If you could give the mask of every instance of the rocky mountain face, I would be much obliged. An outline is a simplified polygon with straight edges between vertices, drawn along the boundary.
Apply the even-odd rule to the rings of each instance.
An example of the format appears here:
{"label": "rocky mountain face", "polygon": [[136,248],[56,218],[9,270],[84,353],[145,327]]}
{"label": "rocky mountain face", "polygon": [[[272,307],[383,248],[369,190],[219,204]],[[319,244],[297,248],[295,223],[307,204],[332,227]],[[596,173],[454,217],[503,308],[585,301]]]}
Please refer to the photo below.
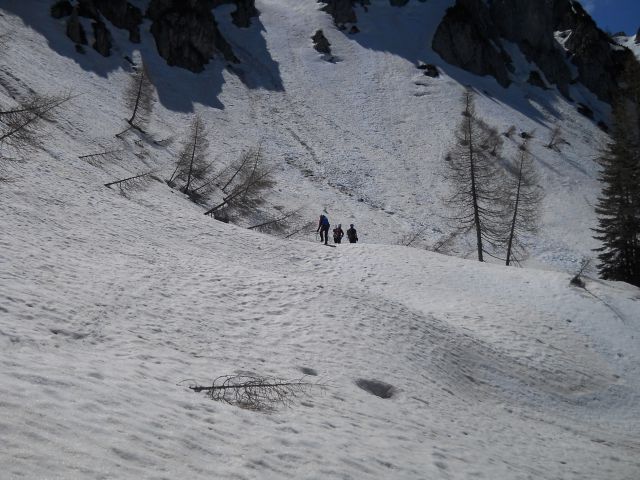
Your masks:
{"label": "rocky mountain face", "polygon": [[239,27],[249,27],[252,18],[258,15],[254,0],[150,0],[145,13],[126,0],[78,0],[73,3],[68,0],[60,0],[51,7],[51,15],[55,18],[67,17],[67,36],[79,46],[87,45],[87,37],[79,17],[89,18],[92,22],[93,32],[93,48],[104,56],[109,56],[111,52],[111,34],[103,18],[107,20],[114,26],[128,31],[130,41],[134,43],[140,42],[140,26],[145,16],[152,21],[151,30],[159,53],[170,65],[178,66],[196,72],[200,72],[213,56],[220,53],[227,61],[238,62],[231,48],[220,32],[212,9],[223,4],[231,4],[237,6],[232,15],[233,23]]}
{"label": "rocky mountain face", "polygon": [[[358,5],[362,6],[366,11],[371,4],[371,0],[318,0],[318,2],[324,5],[321,9],[331,15],[334,19],[335,24],[340,27],[344,26],[346,24],[353,24],[357,22],[357,16],[355,10],[355,6]],[[388,0],[390,5],[400,7],[406,5],[410,0]],[[417,0],[423,3],[428,0]]]}
{"label": "rocky mountain face", "polygon": [[479,75],[491,75],[505,87],[511,83],[512,60],[502,45],[503,40],[517,44],[527,59],[539,69],[531,78],[539,78],[541,71],[549,84],[555,84],[563,95],[570,97],[569,86],[574,83],[581,83],[603,100],[610,103],[618,88],[618,81],[626,63],[632,56],[631,52],[616,45],[607,34],[601,31],[579,3],[569,0],[495,0],[488,2],[481,0],[456,0],[455,5],[448,10],[433,39],[433,49],[447,62]]}

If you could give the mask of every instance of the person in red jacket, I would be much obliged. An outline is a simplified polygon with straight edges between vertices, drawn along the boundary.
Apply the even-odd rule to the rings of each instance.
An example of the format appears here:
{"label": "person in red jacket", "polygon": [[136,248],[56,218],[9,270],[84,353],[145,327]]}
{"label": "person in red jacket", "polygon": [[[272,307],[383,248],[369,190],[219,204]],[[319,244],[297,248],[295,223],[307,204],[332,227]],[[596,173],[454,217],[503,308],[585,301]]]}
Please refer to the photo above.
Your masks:
{"label": "person in red jacket", "polygon": [[336,244],[340,244],[342,239],[344,236],[344,232],[341,227],[340,223],[334,230],[333,228],[333,233],[334,243]]}

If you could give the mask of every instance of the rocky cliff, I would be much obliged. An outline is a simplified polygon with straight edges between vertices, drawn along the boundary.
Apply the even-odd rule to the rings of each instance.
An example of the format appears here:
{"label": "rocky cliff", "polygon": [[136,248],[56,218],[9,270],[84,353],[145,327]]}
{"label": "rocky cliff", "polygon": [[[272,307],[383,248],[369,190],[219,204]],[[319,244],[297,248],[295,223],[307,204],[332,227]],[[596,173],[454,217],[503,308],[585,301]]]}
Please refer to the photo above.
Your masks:
{"label": "rocky cliff", "polygon": [[563,95],[570,97],[570,85],[580,82],[604,101],[610,102],[618,89],[618,81],[626,63],[632,56],[631,52],[615,44],[608,35],[601,31],[579,3],[572,0],[495,0],[488,2],[481,0],[456,0],[455,5],[448,10],[433,39],[433,48],[445,61],[476,74],[494,76],[502,86],[509,86],[512,60],[503,47],[503,41],[515,43],[530,62],[542,72],[549,83],[554,84]]}
{"label": "rocky cliff", "polygon": [[126,0],[77,0],[73,3],[68,0],[60,0],[51,7],[51,15],[55,18],[67,18],[67,34],[78,46],[87,44],[87,37],[79,17],[91,19],[94,39],[93,48],[104,56],[111,55],[111,34],[104,20],[109,21],[115,28],[128,30],[130,42],[140,43],[140,26],[145,16],[151,20],[151,32],[155,40],[159,54],[170,64],[196,72],[202,71],[211,58],[219,54],[227,61],[238,62],[231,48],[220,32],[212,10],[222,4],[231,4],[237,7],[232,13],[233,23],[239,27],[249,27],[252,18],[258,15],[254,0],[149,0],[146,13]]}

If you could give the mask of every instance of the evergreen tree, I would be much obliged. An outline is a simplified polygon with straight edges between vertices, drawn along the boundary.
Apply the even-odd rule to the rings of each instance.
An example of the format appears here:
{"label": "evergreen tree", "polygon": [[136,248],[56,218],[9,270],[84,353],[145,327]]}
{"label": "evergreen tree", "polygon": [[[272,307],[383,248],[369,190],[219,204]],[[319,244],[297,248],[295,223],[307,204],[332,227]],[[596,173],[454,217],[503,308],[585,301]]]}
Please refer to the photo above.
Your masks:
{"label": "evergreen tree", "polygon": [[598,217],[598,226],[595,238],[602,242],[602,246],[596,249],[600,262],[598,266],[601,276],[605,279],[623,281],[640,286],[640,64],[635,60],[628,66],[624,92],[614,106],[614,116],[611,140],[600,160],[602,168],[600,179],[604,184],[596,209]]}

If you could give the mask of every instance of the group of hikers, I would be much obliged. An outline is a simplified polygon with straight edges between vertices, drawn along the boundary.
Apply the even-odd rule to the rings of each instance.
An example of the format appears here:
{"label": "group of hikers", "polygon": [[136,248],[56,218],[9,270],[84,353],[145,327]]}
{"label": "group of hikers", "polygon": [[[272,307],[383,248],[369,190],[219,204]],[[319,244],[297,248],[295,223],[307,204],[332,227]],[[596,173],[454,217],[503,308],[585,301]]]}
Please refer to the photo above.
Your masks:
{"label": "group of hikers", "polygon": [[[330,224],[326,215],[322,214],[320,216],[318,227],[316,231],[320,233],[320,241],[327,245],[328,243]],[[333,229],[333,238],[335,244],[340,244],[345,233],[342,229],[341,224],[337,224],[339,225]],[[350,243],[357,243],[358,239],[356,230],[354,224],[350,224],[350,228],[345,232]]]}

